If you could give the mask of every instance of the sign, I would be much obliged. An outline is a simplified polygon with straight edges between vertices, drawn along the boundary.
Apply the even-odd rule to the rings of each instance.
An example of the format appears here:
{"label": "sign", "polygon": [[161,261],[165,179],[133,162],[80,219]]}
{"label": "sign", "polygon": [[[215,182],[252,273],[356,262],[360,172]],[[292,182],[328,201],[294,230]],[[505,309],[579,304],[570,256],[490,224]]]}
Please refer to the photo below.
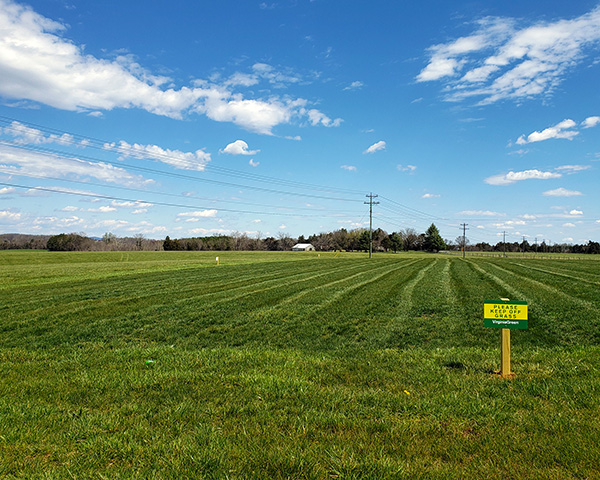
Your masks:
{"label": "sign", "polygon": [[528,329],[528,304],[524,301],[501,300],[484,300],[484,326],[491,328],[514,329]]}

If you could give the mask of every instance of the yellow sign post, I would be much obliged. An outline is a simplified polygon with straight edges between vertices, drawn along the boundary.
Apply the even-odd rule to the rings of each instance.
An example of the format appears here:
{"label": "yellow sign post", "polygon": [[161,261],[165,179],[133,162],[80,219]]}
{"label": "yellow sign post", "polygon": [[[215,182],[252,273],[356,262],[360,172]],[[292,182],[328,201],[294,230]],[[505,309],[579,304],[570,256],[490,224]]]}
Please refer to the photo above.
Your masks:
{"label": "yellow sign post", "polygon": [[504,298],[499,300],[485,300],[484,305],[484,326],[491,328],[501,328],[501,367],[500,374],[503,378],[512,377],[510,359],[510,329],[528,329],[528,307],[527,302],[519,301],[514,301]]}

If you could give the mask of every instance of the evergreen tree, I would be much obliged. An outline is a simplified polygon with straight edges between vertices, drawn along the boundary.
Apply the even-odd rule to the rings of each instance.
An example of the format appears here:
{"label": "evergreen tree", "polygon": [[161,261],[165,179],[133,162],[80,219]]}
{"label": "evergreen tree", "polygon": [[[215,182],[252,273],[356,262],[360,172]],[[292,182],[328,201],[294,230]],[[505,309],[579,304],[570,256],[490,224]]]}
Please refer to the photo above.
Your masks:
{"label": "evergreen tree", "polygon": [[429,251],[436,252],[441,250],[445,250],[447,247],[444,241],[440,235],[438,230],[436,226],[432,223],[425,233],[425,249]]}

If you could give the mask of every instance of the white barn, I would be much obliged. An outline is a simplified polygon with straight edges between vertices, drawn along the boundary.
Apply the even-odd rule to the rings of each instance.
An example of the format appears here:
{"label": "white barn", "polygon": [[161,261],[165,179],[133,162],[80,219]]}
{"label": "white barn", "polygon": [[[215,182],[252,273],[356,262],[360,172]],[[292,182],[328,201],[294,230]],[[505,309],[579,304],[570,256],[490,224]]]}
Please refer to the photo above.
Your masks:
{"label": "white barn", "polygon": [[307,243],[298,243],[292,247],[292,251],[315,251],[315,247],[311,244]]}

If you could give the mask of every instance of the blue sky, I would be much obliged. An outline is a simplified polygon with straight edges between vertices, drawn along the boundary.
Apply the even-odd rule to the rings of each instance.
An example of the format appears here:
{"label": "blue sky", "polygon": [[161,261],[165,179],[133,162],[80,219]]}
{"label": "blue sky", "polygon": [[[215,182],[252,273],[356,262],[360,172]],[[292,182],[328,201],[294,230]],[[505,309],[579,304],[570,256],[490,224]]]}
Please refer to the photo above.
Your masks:
{"label": "blue sky", "polygon": [[422,233],[433,221],[444,238],[455,240],[465,222],[470,243],[508,241],[579,243],[600,239],[600,88],[600,3],[595,1],[449,2],[345,2],[328,0],[260,2],[73,2],[49,0],[24,3],[0,0],[0,232],[30,233],[84,232],[97,237],[109,231],[119,236],[182,237],[244,232],[251,236],[301,235],[369,226],[367,193],[378,194],[373,225],[389,232],[412,228]]}

